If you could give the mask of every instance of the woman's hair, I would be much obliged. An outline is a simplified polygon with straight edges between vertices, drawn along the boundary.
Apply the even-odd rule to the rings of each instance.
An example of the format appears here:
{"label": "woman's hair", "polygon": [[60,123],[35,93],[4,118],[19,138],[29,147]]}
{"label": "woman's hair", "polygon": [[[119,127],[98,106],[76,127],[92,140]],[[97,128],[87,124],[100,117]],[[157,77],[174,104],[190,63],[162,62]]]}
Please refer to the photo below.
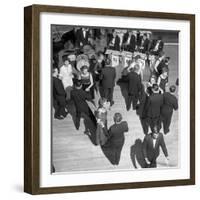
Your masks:
{"label": "woman's hair", "polygon": [[62,55],[62,60],[63,62],[68,61],[70,62],[70,58],[69,60],[68,55],[64,55],[63,57]]}
{"label": "woman's hair", "polygon": [[115,113],[113,118],[115,123],[118,123],[122,121],[122,117],[121,113]]}
{"label": "woman's hair", "polygon": [[86,69],[88,69],[88,66],[84,65],[81,67],[81,72],[82,72]]}
{"label": "woman's hair", "polygon": [[98,102],[99,106],[99,107],[103,107],[103,104],[108,101],[107,100],[106,98],[100,98]]}

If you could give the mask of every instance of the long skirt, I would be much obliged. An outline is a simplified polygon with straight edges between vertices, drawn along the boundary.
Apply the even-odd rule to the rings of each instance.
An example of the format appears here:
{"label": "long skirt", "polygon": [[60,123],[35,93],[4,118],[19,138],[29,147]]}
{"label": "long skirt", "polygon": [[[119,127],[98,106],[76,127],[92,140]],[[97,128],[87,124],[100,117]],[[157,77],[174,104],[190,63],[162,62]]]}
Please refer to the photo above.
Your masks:
{"label": "long skirt", "polygon": [[97,124],[96,135],[96,144],[99,145],[103,146],[107,141],[108,137],[107,136],[107,128],[106,127],[102,128],[103,127],[99,124]]}

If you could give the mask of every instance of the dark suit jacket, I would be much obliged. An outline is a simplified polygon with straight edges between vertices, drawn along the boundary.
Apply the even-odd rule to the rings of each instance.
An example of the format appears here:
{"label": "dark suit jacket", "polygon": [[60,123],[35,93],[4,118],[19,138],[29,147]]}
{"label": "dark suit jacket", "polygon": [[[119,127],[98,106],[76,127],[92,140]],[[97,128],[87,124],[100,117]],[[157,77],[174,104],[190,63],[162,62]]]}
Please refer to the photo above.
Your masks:
{"label": "dark suit jacket", "polygon": [[172,114],[173,112],[173,110],[177,110],[178,108],[178,101],[176,97],[170,93],[168,92],[167,92],[163,94],[164,102],[163,107],[162,105],[161,111],[162,115],[167,116]]}
{"label": "dark suit jacket", "polygon": [[[120,39],[118,35],[116,35],[114,46],[109,46],[111,50],[112,49],[118,51],[120,51]],[[111,37],[110,41],[111,43],[113,39],[113,35],[112,38]]]}
{"label": "dark suit jacket", "polygon": [[[133,52],[135,51],[136,43],[136,39],[134,35],[131,35],[131,37],[129,43],[128,45],[127,43],[127,46],[125,46],[125,50]],[[123,45],[126,45],[128,38],[129,38],[129,34],[127,33],[125,33],[123,39]]]}
{"label": "dark suit jacket", "polygon": [[160,117],[161,113],[161,108],[163,105],[163,95],[161,94],[156,94],[158,93],[154,94],[154,92],[149,98],[147,108],[148,108],[147,112],[147,116],[151,118],[153,118]]}
{"label": "dark suit jacket", "polygon": [[100,78],[102,82],[102,87],[105,88],[113,88],[115,85],[116,71],[114,67],[106,66],[107,67],[103,68],[101,73]]}
{"label": "dark suit jacket", "polygon": [[111,143],[111,144],[116,145],[122,145],[124,142],[124,133],[127,132],[128,132],[129,128],[128,129],[128,125],[126,121],[125,121],[121,122],[122,123],[112,125],[109,129],[109,139]]}
{"label": "dark suit jacket", "polygon": [[83,112],[87,114],[91,113],[90,112],[90,109],[86,101],[87,99],[88,101],[92,100],[92,98],[90,94],[81,89],[76,89],[76,88],[72,90],[71,93],[71,98],[73,101],[75,105],[78,112]]}
{"label": "dark suit jacket", "polygon": [[65,105],[66,101],[65,97],[66,93],[64,89],[64,87],[61,80],[59,78],[53,77],[53,94],[54,100],[59,101],[59,102],[61,105]]}
{"label": "dark suit jacket", "polygon": [[131,72],[127,74],[129,75],[127,77],[128,83],[128,94],[131,95],[139,96],[139,94],[142,90],[141,77],[135,72]]}
{"label": "dark suit jacket", "polygon": [[80,46],[80,42],[81,44],[82,42],[83,46],[88,44],[89,33],[87,30],[84,38],[83,31],[82,29],[78,29],[76,33],[76,37],[78,46]]}
{"label": "dark suit jacket", "polygon": [[157,156],[158,157],[160,153],[160,147],[161,147],[163,152],[166,157],[168,156],[168,152],[166,146],[162,132],[161,134],[160,132],[156,140],[155,147],[153,145],[153,141],[152,134],[149,134],[145,136],[143,143],[143,153],[145,158],[148,158],[149,161],[156,160]]}
{"label": "dark suit jacket", "polygon": [[149,49],[149,39],[145,39],[145,40],[141,46],[142,47],[141,51],[142,53],[146,53]]}

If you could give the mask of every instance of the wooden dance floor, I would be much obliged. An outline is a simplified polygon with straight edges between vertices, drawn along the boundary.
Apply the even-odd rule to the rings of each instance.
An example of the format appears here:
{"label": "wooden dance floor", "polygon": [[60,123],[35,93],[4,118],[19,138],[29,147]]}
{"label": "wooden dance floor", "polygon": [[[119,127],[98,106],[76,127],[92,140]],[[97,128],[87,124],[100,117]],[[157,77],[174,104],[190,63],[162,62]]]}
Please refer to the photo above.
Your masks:
{"label": "wooden dance floor", "polygon": [[[105,155],[100,146],[95,146],[87,135],[84,134],[85,127],[82,118],[80,129],[77,131],[74,125],[72,117],[69,113],[64,120],[59,120],[53,119],[52,132],[52,163],[54,166],[56,173],[63,172],[97,171],[98,170],[123,170],[130,169],[135,170],[143,167],[144,166],[141,149],[144,136],[141,124],[139,118],[134,110],[127,111],[124,98],[121,92],[120,86],[116,84],[114,91],[114,99],[115,103],[108,114],[108,128],[113,124],[113,116],[115,112],[120,112],[123,116],[123,120],[127,121],[129,126],[129,132],[125,134],[125,143],[122,150],[120,162],[118,166],[113,166]],[[178,113],[176,110],[173,115],[172,122],[170,128],[170,132],[165,136],[165,140],[169,154],[169,167],[178,167],[179,141],[178,120]],[[164,50],[166,55],[171,57],[169,77],[169,85],[174,84],[178,75],[178,45],[166,45]],[[158,167],[166,167],[164,156],[161,149],[161,154],[158,159]],[[121,68],[120,65],[117,69],[118,79],[120,76]],[[94,105],[90,107],[94,110]]]}

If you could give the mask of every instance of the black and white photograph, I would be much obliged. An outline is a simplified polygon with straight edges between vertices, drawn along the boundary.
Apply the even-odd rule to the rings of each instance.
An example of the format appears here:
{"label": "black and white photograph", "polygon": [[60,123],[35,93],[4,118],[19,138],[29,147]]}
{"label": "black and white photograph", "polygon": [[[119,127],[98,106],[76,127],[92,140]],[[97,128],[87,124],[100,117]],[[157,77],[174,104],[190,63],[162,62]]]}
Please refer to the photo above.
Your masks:
{"label": "black and white photograph", "polygon": [[85,173],[130,170],[143,170],[180,168],[180,146],[179,111],[179,31],[175,30],[141,29],[136,27],[130,28],[67,25],[63,24],[51,24],[51,31],[51,153],[51,174],[68,173]]}

